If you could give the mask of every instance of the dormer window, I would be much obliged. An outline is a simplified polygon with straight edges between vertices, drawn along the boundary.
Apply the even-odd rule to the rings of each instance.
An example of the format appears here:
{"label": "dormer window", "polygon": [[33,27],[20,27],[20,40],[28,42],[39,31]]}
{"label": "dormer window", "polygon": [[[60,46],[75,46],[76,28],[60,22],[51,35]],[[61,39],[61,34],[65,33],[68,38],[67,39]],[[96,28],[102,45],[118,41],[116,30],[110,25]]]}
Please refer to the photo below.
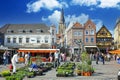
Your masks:
{"label": "dormer window", "polygon": [[31,30],[28,32],[32,33],[34,31]]}
{"label": "dormer window", "polygon": [[43,30],[41,30],[41,33],[43,33]]}
{"label": "dormer window", "polygon": [[14,31],[9,29],[8,28],[7,33],[14,33]]}
{"label": "dormer window", "polygon": [[13,29],[12,31],[11,29],[11,33],[14,33]]}
{"label": "dormer window", "polygon": [[25,33],[25,30],[23,30],[23,33]]}

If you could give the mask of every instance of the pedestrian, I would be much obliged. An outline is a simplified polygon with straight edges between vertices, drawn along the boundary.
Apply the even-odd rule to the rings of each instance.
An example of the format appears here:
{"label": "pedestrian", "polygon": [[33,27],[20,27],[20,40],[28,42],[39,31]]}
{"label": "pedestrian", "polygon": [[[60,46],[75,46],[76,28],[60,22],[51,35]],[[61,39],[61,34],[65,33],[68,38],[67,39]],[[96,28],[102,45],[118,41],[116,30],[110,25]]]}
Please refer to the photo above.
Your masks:
{"label": "pedestrian", "polygon": [[10,60],[9,62],[10,55],[9,51],[6,51],[6,64],[9,64]]}
{"label": "pedestrian", "polygon": [[52,54],[51,55],[51,52],[49,57],[51,63],[53,60]]}
{"label": "pedestrian", "polygon": [[55,57],[54,66],[55,68],[59,66],[59,50],[57,50],[54,55]]}
{"label": "pedestrian", "polygon": [[98,64],[99,58],[99,52],[97,52],[96,55],[96,64]]}
{"label": "pedestrian", "polygon": [[65,62],[64,61],[65,55],[64,53],[61,53],[61,57],[60,55],[61,61]]}
{"label": "pedestrian", "polygon": [[117,57],[117,54],[115,54],[114,57],[115,61]]}
{"label": "pedestrian", "polygon": [[18,60],[20,56],[20,53],[15,53],[17,54],[14,54],[11,60],[13,68],[13,74],[16,73],[16,63],[18,63]]}
{"label": "pedestrian", "polygon": [[108,52],[107,57],[108,61],[112,60],[111,59],[111,56]]}
{"label": "pedestrian", "polygon": [[27,66],[28,65],[29,57],[28,53],[26,53],[25,56],[25,65]]}
{"label": "pedestrian", "polygon": [[103,53],[102,52],[101,57],[103,64],[105,64],[105,58]]}
{"label": "pedestrian", "polygon": [[5,51],[3,55],[3,62],[6,67],[7,61],[7,57],[8,59],[7,55],[7,51]]}

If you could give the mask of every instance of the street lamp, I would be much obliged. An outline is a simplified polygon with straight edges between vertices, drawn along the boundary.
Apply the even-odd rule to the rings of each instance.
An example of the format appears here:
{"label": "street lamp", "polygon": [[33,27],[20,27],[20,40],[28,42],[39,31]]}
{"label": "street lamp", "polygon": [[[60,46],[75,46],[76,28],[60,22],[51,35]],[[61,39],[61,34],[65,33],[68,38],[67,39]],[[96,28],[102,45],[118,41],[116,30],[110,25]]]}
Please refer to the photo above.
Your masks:
{"label": "street lamp", "polygon": [[74,42],[79,46],[79,50],[78,48],[79,51],[79,55],[80,53],[80,48],[82,41],[81,43],[81,39],[79,40],[74,40]]}

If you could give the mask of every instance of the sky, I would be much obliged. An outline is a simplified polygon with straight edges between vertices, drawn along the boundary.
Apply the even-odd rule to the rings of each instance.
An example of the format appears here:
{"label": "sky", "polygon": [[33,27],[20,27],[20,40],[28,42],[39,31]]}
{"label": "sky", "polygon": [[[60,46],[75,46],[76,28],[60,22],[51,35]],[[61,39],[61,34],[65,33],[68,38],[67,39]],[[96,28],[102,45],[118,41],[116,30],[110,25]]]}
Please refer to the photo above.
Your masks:
{"label": "sky", "polygon": [[82,24],[83,24],[89,19],[90,19],[95,23],[96,27],[96,31],[97,31],[103,26],[101,25],[105,25],[108,30],[113,34],[113,32],[116,22],[117,19],[120,18],[120,0],[0,0],[0,27],[4,26],[6,24],[35,24],[44,23],[49,26],[54,25],[55,25],[57,28],[59,23],[60,17],[61,8],[65,9],[64,10],[64,14],[66,26],[71,22],[73,21],[75,22],[79,22]]}

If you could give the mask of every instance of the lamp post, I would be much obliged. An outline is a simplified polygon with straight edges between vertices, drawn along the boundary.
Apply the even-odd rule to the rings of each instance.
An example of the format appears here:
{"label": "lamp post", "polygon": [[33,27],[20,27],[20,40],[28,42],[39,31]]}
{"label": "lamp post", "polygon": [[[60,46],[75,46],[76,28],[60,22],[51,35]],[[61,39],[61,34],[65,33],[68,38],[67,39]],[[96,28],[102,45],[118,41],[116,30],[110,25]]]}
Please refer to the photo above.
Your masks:
{"label": "lamp post", "polygon": [[78,48],[79,51],[79,55],[80,53],[80,48],[82,41],[81,43],[81,38],[80,40],[75,40],[74,42],[79,46],[79,50]]}
{"label": "lamp post", "polygon": [[77,56],[77,61],[81,60],[80,59],[80,48],[82,41],[81,43],[81,39],[73,41],[79,46],[78,52],[79,51],[78,55]]}

